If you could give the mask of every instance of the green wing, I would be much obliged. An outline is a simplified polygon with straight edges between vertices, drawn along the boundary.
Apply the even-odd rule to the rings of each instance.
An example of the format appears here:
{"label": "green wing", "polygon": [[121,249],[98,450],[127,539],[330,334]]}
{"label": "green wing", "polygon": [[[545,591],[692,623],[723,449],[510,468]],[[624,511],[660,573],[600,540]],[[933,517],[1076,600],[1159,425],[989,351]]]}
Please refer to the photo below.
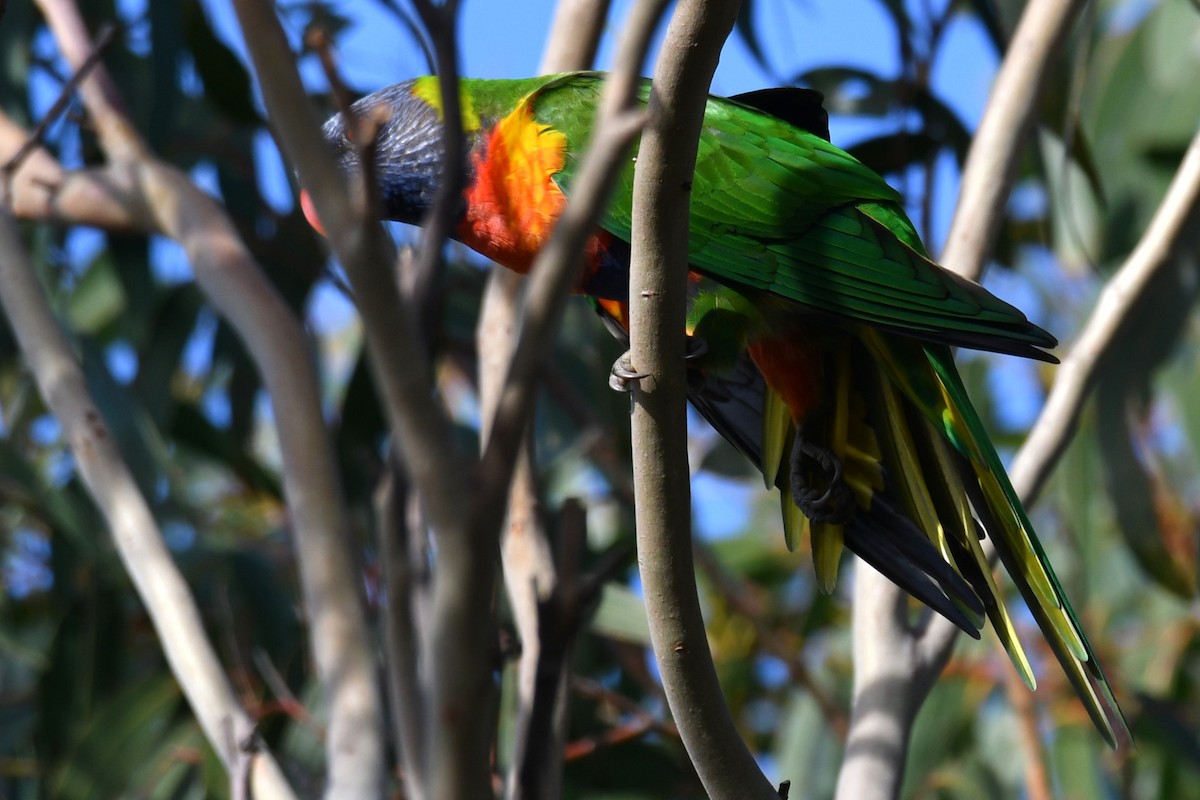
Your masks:
{"label": "green wing", "polygon": [[[961,609],[971,622],[981,609],[988,616],[1027,685],[1036,683],[979,542],[982,525],[1095,723],[1109,743],[1127,743],[1131,736],[1108,684],[957,374],[947,345],[961,345],[1049,359],[1038,349],[1056,342],[1014,308],[930,261],[894,193],[875,173],[819,137],[735,103],[714,98],[709,101],[692,192],[691,266],[735,290],[692,301],[697,334],[705,324],[759,325],[778,308],[784,314],[801,310],[842,318],[841,333],[858,339],[871,355],[864,360],[878,370],[877,447],[858,448],[889,465],[894,497],[883,498],[867,479],[870,510],[855,517],[866,519],[887,500],[903,510],[981,600],[982,607]],[[743,392],[717,392],[692,398],[725,435],[762,466],[768,485],[778,481],[792,428],[790,414],[760,382],[734,383]],[[586,141],[599,87],[598,77],[568,76],[546,88],[535,102],[538,119],[567,132],[573,145]],[[604,227],[627,242],[630,236],[633,165],[625,170]],[[839,537],[823,559],[814,529],[814,562],[824,584],[836,577],[841,527]],[[790,544],[805,523],[783,481],[784,515]],[[574,148],[557,182],[568,195],[581,148]],[[704,338],[743,341],[747,330]],[[903,332],[927,341],[880,335],[879,329]],[[954,593],[939,608],[953,620]],[[767,302],[755,292],[791,301],[797,306]],[[746,289],[748,309],[735,302]]]}
{"label": "green wing", "polygon": [[[785,122],[729,100],[710,98],[700,143],[691,204],[692,219],[689,258],[694,269],[715,278],[792,301],[810,311],[860,321],[939,342],[1050,359],[1037,348],[1055,346],[1055,338],[1030,323],[1020,311],[929,260],[899,203],[898,195],[879,176],[836,146]],[[539,89],[534,100],[537,119],[567,134],[571,145],[565,167],[555,180],[569,196],[598,100],[602,78],[594,74],[565,75]],[[633,162],[623,171],[603,227],[626,242],[631,238]]]}

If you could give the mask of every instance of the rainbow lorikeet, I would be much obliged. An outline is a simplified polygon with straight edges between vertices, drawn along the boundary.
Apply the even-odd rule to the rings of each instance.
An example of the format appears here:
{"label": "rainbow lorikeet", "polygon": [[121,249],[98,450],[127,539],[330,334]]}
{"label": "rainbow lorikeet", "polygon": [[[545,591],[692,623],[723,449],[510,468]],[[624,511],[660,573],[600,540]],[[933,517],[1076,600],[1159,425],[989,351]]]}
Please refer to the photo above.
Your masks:
{"label": "rainbow lorikeet", "polygon": [[[709,98],[691,198],[689,334],[694,339],[688,364],[691,402],[721,433],[760,468],[768,485],[781,487],[783,524],[789,547],[809,536],[819,586],[832,590],[844,545],[977,639],[987,617],[1028,686],[1036,682],[980,544],[989,538],[1097,727],[1111,745],[1131,737],[1105,677],[971,403],[951,357],[952,345],[1045,359],[1056,340],[1012,306],[930,261],[894,190],[868,168],[829,142],[818,94],[800,90],[768,90],[731,99]],[[571,193],[600,99],[602,74],[573,73],[519,80],[462,80],[461,91],[468,178],[455,238],[511,270],[527,272]],[[435,77],[394,84],[357,102],[353,112],[387,117],[374,144],[374,165],[384,218],[417,224],[431,205],[441,167],[441,99]],[[634,159],[629,159],[598,231],[590,241],[579,286],[618,335],[626,335]],[[323,128],[346,170],[358,169],[357,151],[339,114]],[[634,376],[620,361],[613,371],[618,383]]]}

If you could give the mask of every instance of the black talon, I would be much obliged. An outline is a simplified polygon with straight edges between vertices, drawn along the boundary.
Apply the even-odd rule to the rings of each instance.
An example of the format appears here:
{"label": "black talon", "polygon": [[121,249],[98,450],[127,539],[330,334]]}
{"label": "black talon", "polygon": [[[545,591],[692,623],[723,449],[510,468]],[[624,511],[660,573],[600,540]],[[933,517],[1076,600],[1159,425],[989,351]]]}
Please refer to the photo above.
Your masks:
{"label": "black talon", "polygon": [[831,451],[803,439],[802,431],[797,430],[790,458],[791,476],[791,487],[797,507],[813,522],[839,524],[849,522],[853,509],[853,495],[843,479],[843,468],[840,460]]}
{"label": "black talon", "polygon": [[708,353],[709,349],[706,340],[700,337],[690,335],[686,337],[685,352],[685,361],[693,361],[703,357]]}
{"label": "black talon", "polygon": [[632,366],[628,350],[615,361],[610,371],[609,385],[614,391],[629,392],[638,381],[649,376],[649,373],[635,371]]}

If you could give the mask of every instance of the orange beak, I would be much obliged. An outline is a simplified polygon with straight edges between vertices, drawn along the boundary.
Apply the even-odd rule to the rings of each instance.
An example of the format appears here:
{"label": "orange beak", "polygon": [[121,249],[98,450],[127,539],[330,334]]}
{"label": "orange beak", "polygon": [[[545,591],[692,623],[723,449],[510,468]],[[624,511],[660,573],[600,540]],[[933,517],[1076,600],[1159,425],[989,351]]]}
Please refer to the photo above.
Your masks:
{"label": "orange beak", "polygon": [[310,195],[307,191],[302,189],[299,197],[302,212],[309,223],[320,235],[325,236],[325,231],[318,216]]}

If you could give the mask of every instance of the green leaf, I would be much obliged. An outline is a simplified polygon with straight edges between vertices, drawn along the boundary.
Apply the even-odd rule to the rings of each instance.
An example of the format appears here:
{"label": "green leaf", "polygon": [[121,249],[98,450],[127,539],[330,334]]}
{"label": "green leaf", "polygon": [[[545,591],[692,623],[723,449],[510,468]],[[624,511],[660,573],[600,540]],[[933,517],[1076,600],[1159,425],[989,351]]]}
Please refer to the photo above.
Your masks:
{"label": "green leaf", "polygon": [[134,683],[105,703],[78,728],[70,755],[57,773],[50,777],[51,796],[65,800],[92,800],[99,797],[116,797],[124,794],[131,777],[144,762],[162,746],[163,735],[182,699],[177,686],[168,674]]}
{"label": "green leaf", "polygon": [[1099,761],[1097,739],[1090,727],[1072,726],[1058,730],[1051,743],[1050,756],[1056,785],[1064,787],[1064,800],[1087,800],[1108,796],[1100,777],[1103,773]]}
{"label": "green leaf", "polygon": [[842,760],[842,746],[836,737],[830,735],[830,726],[816,702],[806,691],[793,690],[788,693],[781,712],[781,718],[773,754],[777,763],[780,780],[791,780],[791,797],[808,798],[833,796],[838,773],[837,766]]}
{"label": "green leaf", "polygon": [[67,302],[66,314],[69,324],[73,329],[86,334],[95,334],[118,318],[126,309],[126,298],[123,287],[118,275],[115,262],[106,253],[102,253],[89,265],[72,292]]}
{"label": "green leaf", "polygon": [[923,132],[903,132],[866,139],[847,149],[856,158],[881,175],[898,174],[911,166],[924,164],[939,151],[941,144],[937,139]]}
{"label": "green leaf", "polygon": [[253,101],[252,84],[244,65],[232,50],[215,35],[200,3],[192,2],[186,5],[184,24],[185,43],[192,56],[196,70],[205,87],[205,97],[215,108],[232,122],[243,125],[255,125],[262,121]]}
{"label": "green leaf", "polygon": [[743,0],[740,6],[733,30],[742,40],[751,56],[759,67],[769,74],[773,74],[774,68],[766,56],[759,33],[758,27],[754,20],[754,9],[758,6],[751,0]]}
{"label": "green leaf", "polygon": [[625,585],[609,582],[603,586],[600,602],[590,624],[593,633],[615,639],[641,645],[649,646],[650,636],[644,601]]}

